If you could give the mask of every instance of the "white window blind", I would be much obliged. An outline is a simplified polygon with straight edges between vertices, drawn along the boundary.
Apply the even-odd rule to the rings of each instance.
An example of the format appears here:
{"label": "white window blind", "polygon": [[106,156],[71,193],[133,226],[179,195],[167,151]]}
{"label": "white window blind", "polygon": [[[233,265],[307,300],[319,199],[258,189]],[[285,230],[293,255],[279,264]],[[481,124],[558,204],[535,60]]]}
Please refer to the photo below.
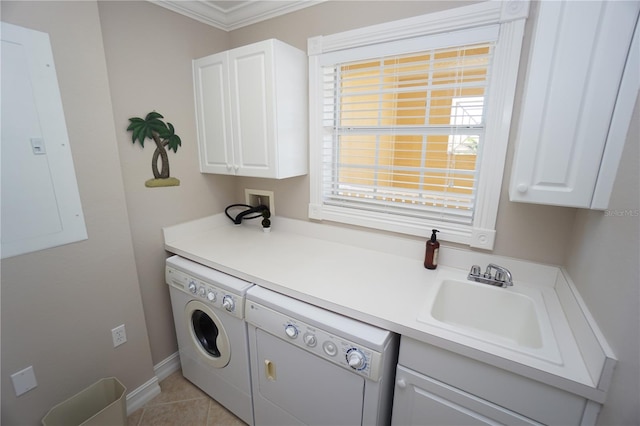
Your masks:
{"label": "white window blind", "polygon": [[427,220],[435,220],[468,225],[473,222],[479,161],[485,136],[485,117],[494,46],[492,41],[424,50],[408,54],[386,56],[355,61],[326,64],[321,67],[322,89],[322,196],[324,205]]}
{"label": "white window blind", "polygon": [[484,2],[329,35],[313,37],[308,40],[309,65],[310,183],[309,218],[324,220],[429,238],[432,227],[440,230],[439,239],[491,250],[495,241],[497,216],[522,42],[529,3],[524,0],[516,2]]}

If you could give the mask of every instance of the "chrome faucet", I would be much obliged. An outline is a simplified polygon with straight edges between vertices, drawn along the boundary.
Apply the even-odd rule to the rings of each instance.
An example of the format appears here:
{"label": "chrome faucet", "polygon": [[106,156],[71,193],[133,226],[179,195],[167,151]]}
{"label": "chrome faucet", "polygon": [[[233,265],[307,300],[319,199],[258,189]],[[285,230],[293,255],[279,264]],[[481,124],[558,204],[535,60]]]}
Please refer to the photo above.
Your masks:
{"label": "chrome faucet", "polygon": [[[473,265],[468,275],[468,280],[479,282],[501,287],[513,286],[512,274],[508,269],[498,265],[490,263],[483,274],[479,265]],[[490,271],[495,270],[494,276]]]}

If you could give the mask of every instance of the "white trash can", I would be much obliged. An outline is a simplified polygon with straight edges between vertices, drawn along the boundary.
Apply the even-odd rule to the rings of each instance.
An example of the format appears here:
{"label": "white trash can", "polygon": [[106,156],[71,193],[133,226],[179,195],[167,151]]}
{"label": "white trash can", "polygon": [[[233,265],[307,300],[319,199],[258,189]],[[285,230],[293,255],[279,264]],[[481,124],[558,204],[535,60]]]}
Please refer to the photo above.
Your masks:
{"label": "white trash can", "polygon": [[63,402],[53,407],[42,420],[43,426],[117,426],[127,426],[126,399],[126,387],[115,377],[102,379]]}

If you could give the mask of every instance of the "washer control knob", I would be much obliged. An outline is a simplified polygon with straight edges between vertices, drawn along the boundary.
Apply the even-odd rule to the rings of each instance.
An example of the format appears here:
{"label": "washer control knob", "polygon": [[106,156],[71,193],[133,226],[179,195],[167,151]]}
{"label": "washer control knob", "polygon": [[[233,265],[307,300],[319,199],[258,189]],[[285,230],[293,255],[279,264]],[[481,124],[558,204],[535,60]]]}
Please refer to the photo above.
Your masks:
{"label": "washer control knob", "polygon": [[188,284],[188,288],[191,293],[196,294],[197,292],[197,287],[196,283],[192,280],[190,280]]}
{"label": "washer control knob", "polygon": [[225,295],[222,301],[222,305],[227,311],[231,312],[233,311],[235,307],[235,303],[232,297],[228,295]]}
{"label": "washer control knob", "polygon": [[304,339],[305,344],[310,347],[315,347],[317,343],[317,340],[315,335],[308,333],[306,334],[305,334],[303,339]]}
{"label": "washer control knob", "polygon": [[207,295],[207,299],[211,302],[215,302],[216,298],[216,295],[214,291],[212,290],[208,290]]}
{"label": "washer control knob", "polygon": [[364,354],[359,350],[355,348],[351,348],[348,352],[346,357],[348,365],[352,368],[358,370],[363,369],[366,365],[366,358]]}
{"label": "washer control knob", "polygon": [[298,333],[298,332],[297,328],[293,325],[292,324],[288,324],[285,328],[285,333],[288,337],[293,339],[297,337]]}
{"label": "washer control knob", "polygon": [[199,287],[198,291],[198,295],[201,297],[205,297],[206,291],[207,290],[203,287]]}

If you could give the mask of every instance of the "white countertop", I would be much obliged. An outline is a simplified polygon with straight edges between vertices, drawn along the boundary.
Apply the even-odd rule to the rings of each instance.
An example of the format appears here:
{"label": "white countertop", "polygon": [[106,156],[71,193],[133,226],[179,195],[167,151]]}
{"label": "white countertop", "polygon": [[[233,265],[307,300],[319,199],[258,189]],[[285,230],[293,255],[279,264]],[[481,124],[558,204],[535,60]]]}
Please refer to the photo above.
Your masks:
{"label": "white countertop", "polygon": [[[602,374],[595,373],[585,362],[597,357],[582,356],[585,350],[576,339],[555,290],[560,268],[441,246],[439,266],[436,270],[428,270],[423,267],[424,242],[404,238],[282,218],[273,218],[271,232],[264,233],[257,220],[234,226],[224,213],[164,229],[166,250],[278,292],[409,337],[440,347],[600,402],[604,401],[606,390],[598,387]],[[561,362],[553,362],[476,339],[422,322],[417,319],[429,297],[433,298],[433,287],[444,274],[465,277],[471,264],[485,265],[490,262],[505,266],[513,272],[515,286],[533,286],[541,289],[558,344]]]}

